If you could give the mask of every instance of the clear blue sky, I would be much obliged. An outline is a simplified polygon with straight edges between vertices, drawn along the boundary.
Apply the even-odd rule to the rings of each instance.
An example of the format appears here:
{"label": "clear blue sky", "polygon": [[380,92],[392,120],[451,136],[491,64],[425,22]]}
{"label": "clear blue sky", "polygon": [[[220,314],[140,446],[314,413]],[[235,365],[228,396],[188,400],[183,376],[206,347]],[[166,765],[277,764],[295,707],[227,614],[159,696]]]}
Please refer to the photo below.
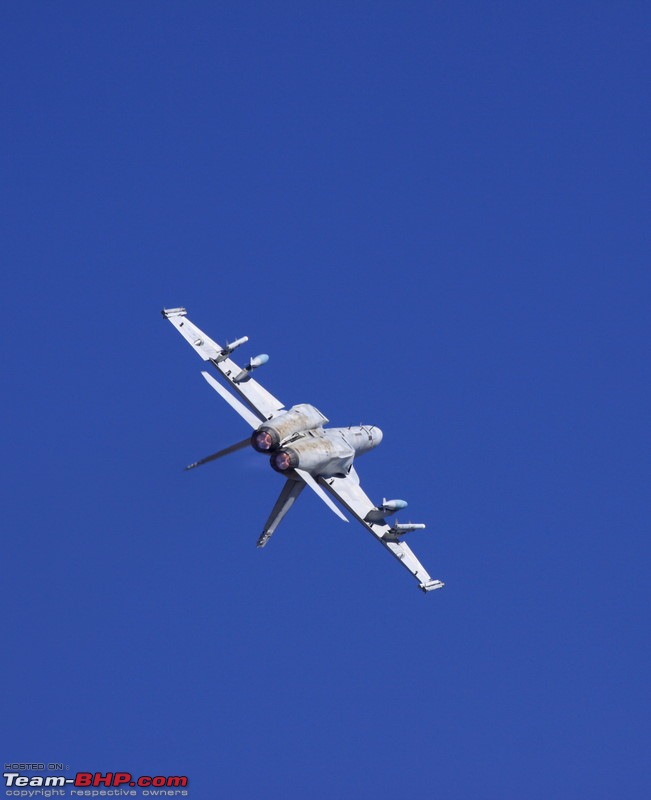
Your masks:
{"label": "clear blue sky", "polygon": [[[0,12],[2,141],[3,455],[2,693],[0,759],[62,761],[77,770],[190,775],[193,798],[387,800],[417,796],[467,799],[640,798],[649,790],[649,393],[650,5],[643,3],[396,3],[6,2]],[[429,524],[409,541],[430,572],[448,585],[428,597],[360,527],[339,522],[316,498],[303,496],[264,551],[254,545],[282,482],[256,453],[246,451],[186,475],[182,465],[246,436],[245,426],[201,380],[201,362],[158,312],[177,304],[218,341],[249,335],[247,355],[270,353],[260,379],[286,403],[313,402],[336,424],[374,423],[385,431],[384,444],[358,464],[367,493],[410,501],[408,519]]]}

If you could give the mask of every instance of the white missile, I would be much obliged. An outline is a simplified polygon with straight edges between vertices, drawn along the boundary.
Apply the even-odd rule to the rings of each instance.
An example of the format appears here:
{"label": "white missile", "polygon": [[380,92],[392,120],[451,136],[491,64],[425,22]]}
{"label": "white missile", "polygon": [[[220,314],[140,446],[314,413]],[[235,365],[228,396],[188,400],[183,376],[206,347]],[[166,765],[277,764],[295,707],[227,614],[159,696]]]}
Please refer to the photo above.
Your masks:
{"label": "white missile", "polygon": [[227,343],[227,345],[221,350],[216,358],[212,359],[213,363],[217,364],[228,358],[231,353],[237,348],[249,341],[248,336],[245,336],[238,339],[231,343]]}
{"label": "white missile", "polygon": [[425,524],[409,523],[403,524],[395,522],[392,527],[388,533],[394,536],[400,536],[415,530],[419,530],[427,528]]}

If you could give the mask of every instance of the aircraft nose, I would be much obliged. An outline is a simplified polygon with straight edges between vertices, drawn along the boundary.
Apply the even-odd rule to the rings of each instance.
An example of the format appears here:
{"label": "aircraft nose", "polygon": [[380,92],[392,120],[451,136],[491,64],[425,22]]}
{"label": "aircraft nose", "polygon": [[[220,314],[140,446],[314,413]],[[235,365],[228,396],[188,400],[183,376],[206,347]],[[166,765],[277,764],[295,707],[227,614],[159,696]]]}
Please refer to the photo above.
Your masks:
{"label": "aircraft nose", "polygon": [[382,430],[377,427],[373,427],[371,433],[374,445],[375,446],[379,445],[383,439],[383,434]]}

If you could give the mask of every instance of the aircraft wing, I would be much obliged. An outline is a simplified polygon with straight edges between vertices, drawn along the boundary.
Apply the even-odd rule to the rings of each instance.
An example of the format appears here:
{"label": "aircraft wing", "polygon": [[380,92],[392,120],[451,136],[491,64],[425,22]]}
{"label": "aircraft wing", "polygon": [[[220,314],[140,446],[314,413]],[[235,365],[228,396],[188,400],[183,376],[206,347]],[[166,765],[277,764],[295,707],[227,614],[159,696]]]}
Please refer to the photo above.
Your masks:
{"label": "aircraft wing", "polygon": [[[270,419],[284,408],[283,404],[248,374],[243,382],[235,379],[242,373],[242,369],[228,357],[229,350],[234,349],[233,345],[223,347],[215,342],[188,319],[184,308],[175,308],[162,310],[163,316],[169,320],[204,361],[210,361],[216,368],[232,389],[244,399],[249,407],[245,405],[205,371],[201,373],[211,387],[255,430],[261,422]],[[331,510],[344,521],[348,521],[338,507],[323,490],[310,473],[297,469],[293,471],[298,482],[310,487]],[[247,439],[189,465],[186,469],[190,469],[219,458],[243,448],[249,443]],[[289,506],[282,505],[283,515]],[[242,343],[248,339],[244,338],[237,343]]]}
{"label": "aircraft wing", "polygon": [[229,346],[221,346],[202,331],[188,319],[184,308],[164,309],[162,313],[180,333],[203,360],[211,362],[229,385],[232,390],[239,395],[252,410],[260,422],[267,420],[277,414],[284,406],[281,402],[250,376],[243,382],[237,382],[233,379],[242,372],[242,368],[235,363],[230,357]]}
{"label": "aircraft wing", "polygon": [[431,577],[409,547],[398,536],[391,534],[391,526],[385,523],[371,523],[366,520],[367,515],[377,508],[362,489],[359,483],[359,477],[353,467],[348,475],[344,478],[319,478],[319,483],[334,497],[369,531],[382,543],[419,582],[420,587],[423,591],[428,592],[443,587],[444,583]]}

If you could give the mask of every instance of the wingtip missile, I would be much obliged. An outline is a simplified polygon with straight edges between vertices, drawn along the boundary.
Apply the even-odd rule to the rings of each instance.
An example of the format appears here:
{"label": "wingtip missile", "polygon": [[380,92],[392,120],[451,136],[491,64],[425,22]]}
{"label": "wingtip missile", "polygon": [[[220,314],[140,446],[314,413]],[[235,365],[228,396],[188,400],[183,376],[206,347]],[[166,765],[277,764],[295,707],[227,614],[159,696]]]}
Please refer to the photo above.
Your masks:
{"label": "wingtip missile", "polygon": [[164,318],[168,319],[172,317],[181,316],[187,316],[187,312],[185,308],[181,307],[166,309],[162,309],[161,312]]}
{"label": "wingtip missile", "polygon": [[436,579],[430,579],[427,581],[419,584],[419,586],[423,592],[428,592],[442,588],[445,586],[445,583],[440,580]]}

